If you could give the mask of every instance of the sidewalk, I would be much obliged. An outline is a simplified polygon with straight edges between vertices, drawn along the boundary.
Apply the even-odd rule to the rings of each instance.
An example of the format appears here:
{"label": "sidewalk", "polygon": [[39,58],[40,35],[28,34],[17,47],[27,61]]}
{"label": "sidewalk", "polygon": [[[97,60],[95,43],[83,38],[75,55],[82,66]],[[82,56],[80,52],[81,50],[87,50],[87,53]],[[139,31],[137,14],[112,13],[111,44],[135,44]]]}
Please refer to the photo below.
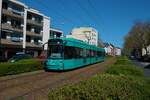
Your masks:
{"label": "sidewalk", "polygon": [[146,77],[150,77],[150,69],[146,68],[145,67],[149,65],[150,65],[150,63],[148,62],[141,62],[134,60],[133,61],[133,62],[137,67],[142,68],[143,68],[144,72],[144,76]]}

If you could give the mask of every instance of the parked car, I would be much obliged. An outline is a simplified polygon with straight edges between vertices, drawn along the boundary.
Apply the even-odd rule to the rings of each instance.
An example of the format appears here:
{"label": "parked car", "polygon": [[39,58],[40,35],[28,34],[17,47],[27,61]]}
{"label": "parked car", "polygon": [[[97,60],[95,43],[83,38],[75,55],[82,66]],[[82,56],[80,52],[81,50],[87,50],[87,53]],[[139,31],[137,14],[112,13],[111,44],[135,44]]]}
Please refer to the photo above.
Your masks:
{"label": "parked car", "polygon": [[10,62],[14,62],[25,59],[31,59],[33,57],[31,55],[22,53],[16,53],[16,55],[15,55],[7,61]]}
{"label": "parked car", "polygon": [[1,56],[0,57],[0,62],[6,62],[7,60],[5,57]]}

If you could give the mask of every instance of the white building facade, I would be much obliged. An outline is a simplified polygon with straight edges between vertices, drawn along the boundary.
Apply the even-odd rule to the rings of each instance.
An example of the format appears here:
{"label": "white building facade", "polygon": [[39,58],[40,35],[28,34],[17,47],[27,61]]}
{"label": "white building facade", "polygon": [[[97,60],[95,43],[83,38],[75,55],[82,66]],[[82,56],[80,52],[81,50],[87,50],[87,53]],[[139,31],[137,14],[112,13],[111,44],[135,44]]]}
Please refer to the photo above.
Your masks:
{"label": "white building facade", "polygon": [[121,56],[122,52],[121,48],[117,47],[116,47],[113,45],[108,43],[104,43],[105,47],[104,48],[107,55],[116,56]]}
{"label": "white building facade", "polygon": [[106,54],[113,56],[115,55],[114,51],[114,47],[111,45],[107,45],[109,46],[104,47]]}
{"label": "white building facade", "polygon": [[149,55],[150,57],[150,45],[145,48],[142,48],[142,56]]}
{"label": "white building facade", "polygon": [[50,28],[49,30],[50,30],[49,34],[50,32],[50,37],[48,38],[59,38],[64,36],[64,34],[62,30],[54,28]]}
{"label": "white building facade", "polygon": [[122,52],[121,48],[117,47],[115,47],[115,55],[117,56],[121,56],[122,53],[121,50]]}
{"label": "white building facade", "polygon": [[[9,58],[17,52],[25,51],[32,52],[33,56],[38,56],[42,50],[42,45],[48,41],[49,35],[50,22],[50,18],[46,16],[38,11],[34,9],[30,9],[28,6],[21,2],[17,0],[0,0],[1,6],[0,5],[0,10],[1,20],[1,33],[2,31],[0,42],[1,48],[2,48],[0,52],[1,55],[0,56],[4,56],[7,58]],[[44,46],[45,50],[47,49],[47,46]]]}
{"label": "white building facade", "polygon": [[71,35],[68,35],[65,37],[69,38],[73,38],[84,41],[85,42],[91,44],[89,45],[93,45],[98,46],[98,31],[95,29],[91,27],[78,27],[80,28],[75,28],[71,31]]}

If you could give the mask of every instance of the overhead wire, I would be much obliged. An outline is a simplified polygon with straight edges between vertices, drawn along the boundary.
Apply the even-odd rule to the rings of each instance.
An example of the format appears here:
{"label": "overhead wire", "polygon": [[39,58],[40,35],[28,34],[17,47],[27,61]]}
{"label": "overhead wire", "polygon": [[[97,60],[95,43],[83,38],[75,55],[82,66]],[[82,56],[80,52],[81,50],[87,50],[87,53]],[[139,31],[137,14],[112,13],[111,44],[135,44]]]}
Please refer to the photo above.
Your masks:
{"label": "overhead wire", "polygon": [[[73,22],[74,23],[77,23],[75,22],[71,19],[64,17],[63,14],[62,14],[56,10],[51,7],[46,4],[48,3],[45,3],[41,0],[35,0],[37,1],[45,7],[43,8],[46,8],[49,13],[50,11],[54,13],[53,14],[57,15],[57,17],[62,18],[61,19],[66,21],[67,22],[71,22],[68,24],[72,24],[74,26]],[[59,22],[58,24],[60,24]],[[49,9],[49,10],[48,11],[48,9]],[[62,17],[60,17],[60,16],[61,16]]]}
{"label": "overhead wire", "polygon": [[[81,15],[79,15],[79,13],[76,12],[76,9],[67,9],[67,12],[68,10],[71,10],[71,12],[73,12],[73,14],[75,14],[76,16],[79,19],[80,23],[82,23],[83,26],[84,24],[88,25],[89,23]],[[58,0],[60,4],[62,5],[63,8],[64,8],[64,11],[67,8],[64,6],[64,1],[63,0]],[[74,8],[74,7],[71,7]],[[72,6],[73,6],[73,5]]]}
{"label": "overhead wire", "polygon": [[[94,17],[97,19],[97,22],[99,25],[101,29],[101,30],[106,31],[104,30],[103,25],[104,25],[104,23],[102,17],[97,14],[97,16]],[[94,2],[92,2],[93,0],[91,1],[91,0],[87,0],[88,1],[88,3],[91,7],[93,9],[93,12],[96,14],[96,7],[94,6]],[[102,41],[101,38],[99,37],[99,40]],[[99,20],[98,17],[102,20]],[[101,24],[103,24],[101,25]],[[99,35],[99,36],[101,36]],[[98,16],[98,17],[97,16]],[[101,23],[100,22],[101,22]]]}
{"label": "overhead wire", "polygon": [[93,23],[94,21],[95,26],[96,24],[98,25],[100,24],[97,24],[97,21],[89,12],[82,4],[81,6],[81,3],[77,0],[74,1],[78,4],[77,5],[83,10],[81,11],[85,11],[83,12],[88,16],[86,17],[90,17],[89,18]]}

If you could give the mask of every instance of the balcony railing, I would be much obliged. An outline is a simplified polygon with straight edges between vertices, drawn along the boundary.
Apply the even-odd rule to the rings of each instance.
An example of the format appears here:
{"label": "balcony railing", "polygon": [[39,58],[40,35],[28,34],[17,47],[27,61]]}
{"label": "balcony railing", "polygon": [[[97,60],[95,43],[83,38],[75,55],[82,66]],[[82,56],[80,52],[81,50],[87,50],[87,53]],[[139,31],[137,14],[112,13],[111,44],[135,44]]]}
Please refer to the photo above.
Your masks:
{"label": "balcony railing", "polygon": [[23,28],[15,26],[10,25],[6,23],[2,23],[2,29],[4,29],[14,31],[21,33],[23,33]]}
{"label": "balcony railing", "polygon": [[[8,16],[11,16],[15,18],[23,19],[23,17],[24,19],[23,14],[12,13],[16,11],[14,10],[12,10],[2,9],[2,13]],[[21,13],[21,12],[20,11],[20,13]]]}
{"label": "balcony railing", "polygon": [[10,40],[6,39],[1,39],[1,44],[4,45],[16,45],[21,46],[22,44],[22,42],[14,42]]}
{"label": "balcony railing", "polygon": [[30,36],[41,37],[42,37],[42,34],[38,34],[34,32],[29,31],[28,30],[26,34]]}
{"label": "balcony railing", "polygon": [[40,26],[38,27],[43,27],[43,22],[39,22],[29,19],[27,19],[27,23],[33,25]]}
{"label": "balcony railing", "polygon": [[26,42],[26,47],[38,48],[42,48],[42,45],[34,43]]}

